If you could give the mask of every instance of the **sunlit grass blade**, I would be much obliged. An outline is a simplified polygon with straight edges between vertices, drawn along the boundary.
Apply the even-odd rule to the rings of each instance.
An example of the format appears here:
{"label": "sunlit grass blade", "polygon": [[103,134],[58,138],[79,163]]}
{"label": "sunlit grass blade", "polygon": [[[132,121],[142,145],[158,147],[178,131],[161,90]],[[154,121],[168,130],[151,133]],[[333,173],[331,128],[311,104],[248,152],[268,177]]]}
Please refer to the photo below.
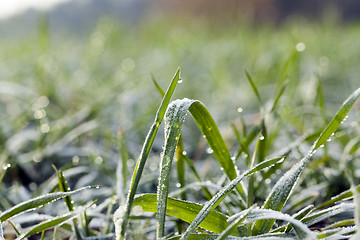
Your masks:
{"label": "sunlit grass blade", "polygon": [[314,145],[313,150],[314,151],[315,150],[326,142],[331,136],[342,122],[346,117],[347,119],[347,115],[358,98],[359,98],[360,94],[360,88],[358,88],[355,92],[351,94],[347,100],[345,101],[331,121],[323,131],[318,139]]}
{"label": "sunlit grass blade", "polygon": [[281,97],[284,93],[288,84],[288,81],[285,81],[281,87],[278,93],[275,98],[274,102],[271,108],[270,113],[274,112]]}
{"label": "sunlit grass blade", "polygon": [[[324,144],[335,131],[337,128],[346,117],[353,105],[360,95],[360,87],[345,101],[333,119],[322,132],[318,138],[314,143],[307,155],[295,165],[282,177],[278,181],[267,198],[262,208],[265,209],[270,209],[278,211],[282,211],[281,210],[287,201],[300,175],[313,154],[318,148]],[[273,225],[276,220],[260,220],[255,223],[253,230],[253,234],[257,234],[269,232]]]}
{"label": "sunlit grass blade", "polygon": [[10,218],[14,216],[37,208],[43,206],[43,205],[51,202],[71,195],[90,188],[89,185],[88,187],[84,187],[73,191],[53,193],[40,196],[21,203],[16,205],[13,207],[5,211],[0,214],[0,221],[3,222]]}
{"label": "sunlit grass blade", "polygon": [[83,212],[86,208],[90,207],[90,205],[86,207],[81,207],[77,210],[72,212],[70,212],[62,216],[55,217],[52,219],[47,220],[40,223],[32,227],[31,228],[30,230],[25,233],[24,233],[17,238],[17,240],[20,240],[28,237],[32,235],[48,229],[62,224],[72,219],[73,219]]}
{"label": "sunlit grass blade", "polygon": [[118,211],[114,215],[114,220],[116,232],[116,239],[124,239],[128,223],[133,200],[146,162],[159,127],[164,117],[166,110],[180,77],[180,67],[176,72],[157,111],[154,122],[151,127],[146,138],[141,152],[136,164],[130,184],[129,191],[127,198],[125,209],[119,207]]}
{"label": "sunlit grass blade", "polygon": [[162,97],[166,94],[165,93],[156,80],[153,74],[151,74],[151,77],[154,84],[156,88],[161,95]]}
{"label": "sunlit grass blade", "polygon": [[282,156],[281,158],[277,158],[264,161],[253,168],[245,172],[232,181],[226,186],[219,191],[213,197],[210,201],[208,201],[194,219],[181,237],[181,240],[188,239],[192,231],[196,229],[199,225],[208,215],[227,195],[246,177],[264,169],[272,166],[283,161],[284,159]]}
{"label": "sunlit grass blade", "polygon": [[[178,218],[186,222],[191,223],[199,212],[201,211],[202,205],[178,199],[168,198],[167,203],[166,214],[170,216]],[[227,221],[227,217],[224,215],[212,209],[209,214],[205,220],[200,225],[200,227],[209,231],[216,233],[220,233],[226,229],[230,225]],[[156,203],[157,205],[157,198],[155,194],[143,194],[135,197],[134,202],[134,206],[140,206],[143,211],[152,212],[156,212],[157,210]],[[231,231],[231,234],[238,235],[236,231]]]}

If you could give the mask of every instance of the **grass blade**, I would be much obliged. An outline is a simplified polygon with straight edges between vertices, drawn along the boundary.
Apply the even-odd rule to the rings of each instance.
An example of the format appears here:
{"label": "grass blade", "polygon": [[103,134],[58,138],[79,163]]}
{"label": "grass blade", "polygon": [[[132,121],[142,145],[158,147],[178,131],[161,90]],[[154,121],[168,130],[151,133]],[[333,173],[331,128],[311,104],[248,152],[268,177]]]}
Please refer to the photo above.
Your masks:
{"label": "grass blade", "polygon": [[264,161],[253,168],[245,172],[232,181],[215,195],[213,197],[210,201],[207,202],[187,229],[181,237],[180,239],[183,240],[188,239],[191,234],[191,233],[204,220],[213,209],[217,207],[217,206],[239,183],[246,177],[264,169],[272,166],[283,161],[284,157],[280,158],[277,158]]}
{"label": "grass blade", "polygon": [[[278,181],[267,198],[262,208],[265,209],[271,209],[277,211],[281,211],[281,210],[287,201],[299,177],[306,165],[306,164],[317,149],[327,141],[330,136],[334,133],[337,128],[346,117],[353,105],[360,95],[360,87],[346,100],[340,108],[335,116],[332,120],[322,132],[318,138],[314,143],[311,149],[306,156],[295,165],[282,177]],[[255,235],[263,233],[269,232],[273,225],[276,220],[261,220],[254,223],[253,234]]]}
{"label": "grass blade", "polygon": [[40,196],[16,205],[13,207],[5,211],[0,214],[0,221],[3,222],[10,218],[14,216],[37,208],[43,206],[43,205],[51,202],[71,195],[90,188],[89,185],[88,187],[84,187],[73,191],[53,193]]}
{"label": "grass blade", "polygon": [[176,72],[157,111],[154,122],[151,127],[149,131],[145,141],[141,152],[135,167],[131,181],[129,191],[127,198],[125,210],[121,205],[118,210],[114,215],[114,220],[116,231],[116,239],[124,239],[131,209],[133,200],[146,162],[148,155],[150,151],[157,132],[160,124],[163,119],[166,110],[175,89],[179,79],[180,75],[180,67]]}
{"label": "grass blade", "polygon": [[[199,212],[201,211],[202,205],[195,203],[190,202],[172,198],[167,198],[167,205],[166,214],[170,216],[178,218],[189,223],[191,223]],[[220,233],[226,229],[230,225],[227,221],[227,217],[224,215],[212,209],[207,218],[199,226],[211,232]],[[144,194],[142,195],[137,195],[134,200],[134,206],[140,206],[143,211],[152,212],[157,212],[156,206],[157,202],[157,198],[155,194]],[[231,234],[238,235],[236,231],[231,231]]]}
{"label": "grass blade", "polygon": [[180,136],[181,132],[182,124],[186,115],[187,111],[191,105],[195,101],[187,99],[182,100],[176,100],[169,104],[166,114],[165,121],[165,138],[164,151],[161,156],[160,170],[160,174],[157,193],[157,239],[164,237],[165,227],[165,218],[167,205],[167,201],[169,189],[169,185],[170,175],[172,163]]}
{"label": "grass blade", "polygon": [[252,88],[256,96],[259,103],[260,108],[262,108],[262,101],[258,90],[251,76],[248,71],[245,70],[245,73],[249,82],[250,82]]}
{"label": "grass blade", "polygon": [[72,212],[70,212],[62,216],[56,217],[55,218],[44,221],[32,227],[30,230],[23,234],[19,236],[16,240],[20,240],[30,236],[32,235],[48,229],[62,224],[63,223],[72,219],[73,219],[84,211],[85,211],[86,208],[90,207],[89,205],[88,207],[80,208],[76,211]]}
{"label": "grass blade", "polygon": [[[301,239],[316,239],[315,234],[310,231],[310,230],[305,224],[294,218],[289,215],[276,211],[268,209],[257,209],[259,210],[254,210],[249,213],[249,214],[246,218],[246,222],[248,223],[256,221],[262,219],[274,219],[286,221],[292,224],[300,240]],[[231,220],[234,216],[228,219]]]}

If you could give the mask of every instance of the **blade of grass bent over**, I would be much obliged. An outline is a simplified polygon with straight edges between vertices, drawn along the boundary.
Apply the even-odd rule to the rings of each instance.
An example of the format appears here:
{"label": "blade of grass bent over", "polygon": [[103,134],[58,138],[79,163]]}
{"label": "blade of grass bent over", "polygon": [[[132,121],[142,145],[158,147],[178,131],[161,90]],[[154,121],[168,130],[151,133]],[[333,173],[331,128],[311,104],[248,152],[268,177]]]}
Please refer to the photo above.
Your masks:
{"label": "blade of grass bent over", "polygon": [[120,206],[116,213],[114,215],[114,220],[116,232],[116,239],[124,239],[131,209],[133,200],[141,177],[142,173],[144,167],[160,124],[163,119],[166,110],[174,91],[179,79],[180,73],[180,67],[176,72],[157,111],[154,122],[151,127],[146,138],[141,152],[135,167],[129,188],[129,192],[127,196],[127,201],[125,206]]}
{"label": "blade of grass bent over", "polygon": [[60,225],[65,222],[70,220],[73,219],[84,211],[85,211],[86,208],[91,207],[89,206],[85,207],[82,207],[80,208],[76,211],[70,212],[62,216],[55,217],[55,218],[44,221],[34,226],[28,231],[19,236],[16,240],[20,240],[40,232],[56,226]]}
{"label": "blade of grass bent over", "polygon": [[[345,118],[355,102],[359,98],[360,94],[360,87],[345,101],[336,114],[332,120],[322,132],[318,138],[314,143],[312,147],[306,156],[289,170],[284,176],[282,176],[273,188],[262,207],[264,209],[271,209],[277,211],[281,211],[281,210],[289,198],[291,193],[294,188],[296,183],[307,163],[318,148],[325,143],[328,139],[335,131],[341,123]],[[276,220],[260,220],[255,222],[253,229],[253,235],[269,232],[273,225]]]}
{"label": "blade of grass bent over", "polygon": [[29,200],[16,205],[13,207],[5,211],[0,214],[0,222],[3,222],[10,218],[14,216],[37,208],[43,206],[43,205],[59,199],[68,196],[86,189],[90,188],[89,185],[88,187],[84,187],[73,191],[53,193],[40,196]]}

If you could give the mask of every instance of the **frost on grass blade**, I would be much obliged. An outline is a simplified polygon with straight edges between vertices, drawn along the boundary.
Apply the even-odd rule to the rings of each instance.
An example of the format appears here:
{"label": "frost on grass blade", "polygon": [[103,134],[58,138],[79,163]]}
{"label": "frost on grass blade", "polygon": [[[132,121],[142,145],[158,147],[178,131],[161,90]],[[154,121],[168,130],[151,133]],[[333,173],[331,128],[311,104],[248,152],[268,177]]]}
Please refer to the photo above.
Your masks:
{"label": "frost on grass blade", "polygon": [[[333,134],[346,116],[360,95],[360,87],[345,101],[338,111],[335,116],[332,120],[322,132],[318,138],[314,143],[312,147],[308,153],[300,162],[295,165],[283,176],[279,180],[273,188],[271,192],[267,198],[262,208],[265,209],[270,209],[278,211],[282,211],[281,210],[287,201],[299,177],[306,164],[314,153],[320,146],[326,142],[329,137]],[[269,232],[273,225],[276,220],[260,220],[255,222],[253,229],[253,234],[259,234]]]}
{"label": "frost on grass blade", "polygon": [[[163,237],[166,211],[166,203],[168,195],[169,178],[172,162],[180,135],[183,121],[184,121],[187,111],[189,110],[201,130],[205,136],[210,146],[215,157],[218,161],[220,165],[231,180],[235,179],[237,175],[234,163],[231,159],[230,154],[220,133],[213,119],[205,107],[198,101],[185,98],[181,100],[175,100],[170,104],[166,113],[165,122],[165,137],[164,152],[161,158],[160,174],[158,188],[158,209],[157,214],[158,228],[157,233],[158,238]],[[244,195],[244,191],[240,185],[236,186],[240,194]]]}
{"label": "frost on grass blade", "polygon": [[86,189],[88,189],[91,187],[84,187],[74,191],[64,192],[53,193],[40,196],[30,200],[21,203],[5,211],[0,214],[0,222],[3,222],[12,217],[19,214],[29,211],[33,210],[46,204],[64,197],[68,196]]}
{"label": "frost on grass blade", "polygon": [[189,239],[191,232],[195,230],[201,222],[205,220],[210,212],[217,207],[220,202],[246,177],[251,175],[257,172],[273,166],[278,163],[281,163],[283,160],[283,156],[282,158],[278,158],[267,160],[257,165],[253,168],[245,172],[232,181],[226,186],[219,191],[213,197],[210,201],[208,201],[197,215],[183,234],[180,239],[182,240]]}
{"label": "frost on grass blade", "polygon": [[[311,231],[305,224],[289,215],[276,211],[268,209],[255,209],[248,214],[244,222],[245,224],[248,223],[263,219],[273,219],[286,221],[292,224],[296,232],[296,233],[300,239],[316,239],[316,238],[315,234],[311,232]],[[237,215],[233,215],[229,220],[230,220]]]}
{"label": "frost on grass blade", "polygon": [[136,193],[137,188],[140,181],[145,164],[161,122],[162,122],[164,115],[177,84],[180,76],[180,68],[178,68],[167,90],[157,111],[154,122],[151,127],[144,142],[143,147],[135,167],[132,178],[130,183],[129,192],[127,196],[126,206],[120,206],[113,219],[115,225],[116,239],[124,239],[131,209],[133,200]]}

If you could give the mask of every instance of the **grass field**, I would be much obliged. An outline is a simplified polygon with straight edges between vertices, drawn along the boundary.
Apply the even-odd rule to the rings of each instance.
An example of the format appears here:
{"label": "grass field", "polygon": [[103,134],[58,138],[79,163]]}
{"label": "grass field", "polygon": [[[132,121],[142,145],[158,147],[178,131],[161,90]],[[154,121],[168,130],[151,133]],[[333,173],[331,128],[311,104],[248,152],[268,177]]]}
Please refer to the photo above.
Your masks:
{"label": "grass field", "polygon": [[205,22],[185,22],[174,19],[159,19],[132,26],[126,26],[104,19],[87,33],[73,35],[65,32],[52,32],[40,26],[38,32],[22,38],[0,38],[0,108],[2,112],[0,139],[0,162],[3,167],[0,172],[0,210],[1,234],[8,239],[69,239],[126,239],[156,239],[331,239],[358,238],[360,225],[359,208],[360,105],[356,101],[359,96],[360,25],[354,24],[294,21],[278,26],[254,26],[243,24],[212,25]]}

